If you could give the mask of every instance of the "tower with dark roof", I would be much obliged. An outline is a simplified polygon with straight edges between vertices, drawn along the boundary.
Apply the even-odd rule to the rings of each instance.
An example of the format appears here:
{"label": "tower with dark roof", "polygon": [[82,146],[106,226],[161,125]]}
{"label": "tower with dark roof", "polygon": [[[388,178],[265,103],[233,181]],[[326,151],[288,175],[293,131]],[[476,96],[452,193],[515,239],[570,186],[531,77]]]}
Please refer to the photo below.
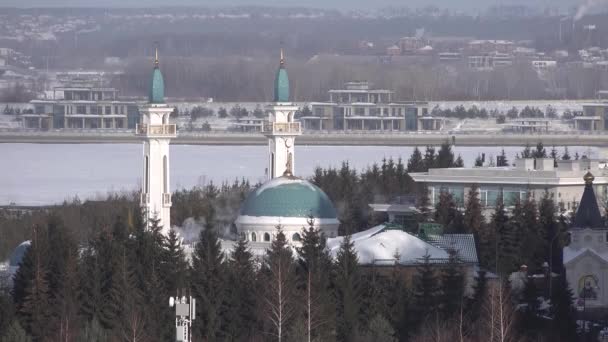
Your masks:
{"label": "tower with dark roof", "polygon": [[606,286],[608,282],[608,229],[605,227],[593,186],[594,176],[589,172],[584,176],[585,186],[581,200],[570,229],[570,244],[563,248],[563,263],[569,285],[580,303],[584,302],[586,307],[608,307],[608,290]]}
{"label": "tower with dark roof", "polygon": [[164,98],[164,80],[159,66],[158,49],[156,49],[154,62],[149,89],[148,102],[140,107],[141,121],[136,127],[136,133],[143,141],[143,161],[141,197],[141,203],[146,211],[149,226],[151,219],[158,219],[160,224],[163,228],[163,233],[167,233],[171,227],[170,218],[171,197],[169,171],[169,141],[177,135],[175,124],[171,124],[169,118],[173,109],[166,104]]}
{"label": "tower with dark roof", "polygon": [[603,220],[599,209],[597,199],[593,187],[593,182],[595,178],[589,171],[584,177],[585,183],[585,188],[572,225],[573,228],[604,228]]}

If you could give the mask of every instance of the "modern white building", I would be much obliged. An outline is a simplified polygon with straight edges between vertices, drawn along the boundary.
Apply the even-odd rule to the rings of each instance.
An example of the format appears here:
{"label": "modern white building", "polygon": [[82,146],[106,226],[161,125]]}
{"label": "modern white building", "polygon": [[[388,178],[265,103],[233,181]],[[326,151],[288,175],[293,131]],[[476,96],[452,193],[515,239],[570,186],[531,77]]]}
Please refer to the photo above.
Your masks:
{"label": "modern white building", "polygon": [[547,191],[557,204],[568,210],[575,208],[583,193],[584,185],[583,176],[589,171],[597,175],[593,186],[600,202],[605,203],[608,192],[608,170],[601,168],[597,160],[586,159],[565,161],[559,160],[555,168],[553,158],[545,159],[516,159],[515,166],[497,167],[445,168],[429,169],[429,172],[409,173],[415,182],[427,184],[431,205],[436,205],[441,191],[449,191],[459,206],[463,206],[467,195],[473,184],[479,185],[479,195],[482,205],[491,210],[495,205],[497,200],[501,195],[507,207],[515,204],[515,200],[523,200],[529,195],[539,201]]}
{"label": "modern white building", "polygon": [[143,174],[141,196],[141,204],[146,210],[148,226],[152,220],[159,220],[159,225],[163,227],[163,233],[167,234],[171,227],[170,220],[171,196],[169,176],[169,141],[177,136],[176,125],[170,123],[169,117],[174,108],[167,106],[164,100],[164,81],[159,66],[158,51],[156,55],[149,92],[149,102],[140,107],[141,121],[136,127],[135,133],[143,139]]}
{"label": "modern white building", "polygon": [[264,123],[264,128],[262,132],[269,140],[269,180],[260,187],[252,191],[241,206],[239,215],[235,222],[239,236],[249,241],[253,250],[265,250],[269,245],[276,235],[278,226],[280,226],[288,241],[293,244],[297,245],[301,238],[302,230],[312,224],[330,238],[337,236],[339,223],[334,205],[325,193],[319,188],[308,181],[295,176],[295,138],[301,134],[300,123],[294,120],[294,115],[298,108],[289,101],[289,82],[285,66],[285,62],[282,52],[280,66],[275,79],[275,103],[268,108],[269,112],[268,122]]}
{"label": "modern white building", "polygon": [[444,118],[431,117],[427,102],[408,102],[394,101],[394,92],[386,89],[372,89],[370,82],[347,82],[344,89],[329,90],[329,102],[314,102],[310,104],[312,115],[301,117],[305,131],[324,130],[367,131],[405,131],[440,130],[444,122]]}
{"label": "modern white building", "polygon": [[123,101],[118,98],[118,90],[113,88],[97,87],[58,87],[53,90],[53,99],[43,100],[34,100],[30,102],[34,108],[34,113],[21,115],[24,128],[48,129],[134,129],[140,115],[137,104],[131,101]]}

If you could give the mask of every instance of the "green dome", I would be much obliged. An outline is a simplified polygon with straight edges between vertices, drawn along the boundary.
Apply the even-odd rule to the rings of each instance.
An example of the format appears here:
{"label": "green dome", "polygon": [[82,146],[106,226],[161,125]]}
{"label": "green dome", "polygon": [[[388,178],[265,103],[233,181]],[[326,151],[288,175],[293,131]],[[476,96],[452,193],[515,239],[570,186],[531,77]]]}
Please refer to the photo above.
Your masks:
{"label": "green dome", "polygon": [[289,102],[289,81],[288,77],[287,72],[282,64],[277,72],[275,80],[275,84],[274,93],[275,94],[274,101],[277,102]]}
{"label": "green dome", "polygon": [[152,79],[150,84],[149,95],[149,102],[155,104],[164,103],[164,82],[162,74],[158,66],[155,66],[152,75]]}
{"label": "green dome", "polygon": [[333,219],[337,219],[337,214],[332,202],[322,190],[308,181],[292,177],[283,176],[269,181],[257,189],[251,192],[241,207],[240,214],[244,216],[265,217],[309,217],[311,214],[314,218]]}

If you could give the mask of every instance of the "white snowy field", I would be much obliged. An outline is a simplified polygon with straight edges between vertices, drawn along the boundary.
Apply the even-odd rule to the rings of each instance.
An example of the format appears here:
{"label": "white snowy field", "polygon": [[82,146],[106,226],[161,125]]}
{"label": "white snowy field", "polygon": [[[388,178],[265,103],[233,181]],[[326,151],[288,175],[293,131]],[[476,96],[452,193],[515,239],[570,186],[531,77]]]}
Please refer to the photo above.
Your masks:
{"label": "white snowy field", "polygon": [[[0,154],[3,162],[0,168],[0,205],[14,203],[18,205],[41,205],[59,203],[76,195],[81,199],[90,199],[105,195],[109,192],[131,191],[138,189],[142,176],[142,146],[134,144],[0,144]],[[189,188],[212,181],[218,183],[225,181],[231,182],[244,177],[254,183],[265,180],[265,169],[267,165],[267,146],[203,146],[171,145],[170,172],[172,189]],[[352,167],[361,170],[384,158],[403,159],[405,164],[414,147],[310,146],[296,146],[295,175],[306,177],[312,175],[315,167],[339,167],[343,161],[348,161]],[[480,153],[485,153],[487,158],[500,154],[500,147],[455,147],[455,153],[461,155],[468,167]],[[597,156],[596,148],[572,147],[568,149],[572,156],[576,153]],[[518,147],[505,147],[509,161],[522,149]]]}

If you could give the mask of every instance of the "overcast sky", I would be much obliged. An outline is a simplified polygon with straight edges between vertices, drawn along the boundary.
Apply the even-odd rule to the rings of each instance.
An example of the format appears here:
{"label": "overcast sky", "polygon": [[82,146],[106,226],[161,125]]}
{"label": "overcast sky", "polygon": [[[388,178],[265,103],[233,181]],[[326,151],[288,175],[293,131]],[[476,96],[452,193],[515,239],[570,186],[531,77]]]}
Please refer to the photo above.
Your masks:
{"label": "overcast sky", "polygon": [[530,5],[537,4],[543,7],[548,5],[559,6],[572,6],[585,0],[1,0],[0,6],[31,7],[129,7],[174,6],[214,6],[247,5],[288,6],[318,7],[327,8],[337,8],[344,9],[348,6],[352,8],[365,8],[395,6],[420,7],[432,4],[447,8],[459,8],[466,9],[483,8],[493,4],[523,4]]}

